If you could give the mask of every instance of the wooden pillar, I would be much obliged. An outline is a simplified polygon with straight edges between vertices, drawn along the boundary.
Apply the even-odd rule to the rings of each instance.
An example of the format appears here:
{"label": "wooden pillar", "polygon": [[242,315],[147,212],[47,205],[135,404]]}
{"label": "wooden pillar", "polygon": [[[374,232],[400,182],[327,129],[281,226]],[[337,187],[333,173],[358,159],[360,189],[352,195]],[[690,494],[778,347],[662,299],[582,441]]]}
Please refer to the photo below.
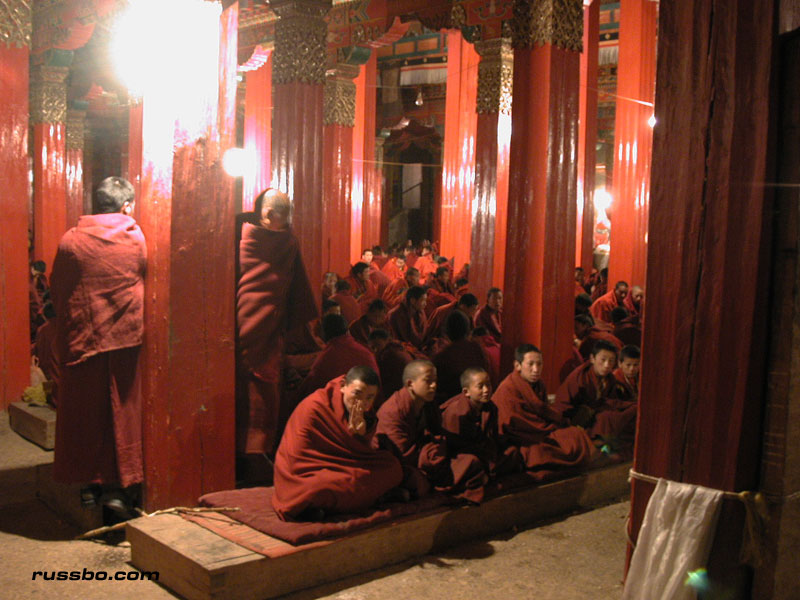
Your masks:
{"label": "wooden pillar", "polygon": [[252,211],[255,198],[271,184],[271,140],[272,118],[272,54],[260,68],[246,73],[244,132],[244,148],[256,157],[254,172],[245,174],[243,185],[242,211]]}
{"label": "wooden pillar", "polygon": [[491,286],[503,286],[505,261],[508,194],[508,163],[510,140],[513,73],[513,52],[510,39],[498,38],[474,43],[480,58],[478,73],[477,106],[477,120],[475,142],[475,190],[472,211],[472,230],[470,257],[470,289],[482,302]]}
{"label": "wooden pillar", "polygon": [[339,62],[334,68],[328,70],[324,86],[324,128],[323,187],[324,223],[322,228],[323,264],[325,271],[332,271],[344,275],[348,273],[350,266],[351,243],[350,236],[352,215],[351,204],[353,165],[353,131],[355,123],[356,99],[356,85],[353,79],[359,75],[359,66]]}
{"label": "wooden pillar", "polygon": [[[651,475],[729,491],[753,489],[757,486],[765,383],[766,294],[769,257],[764,253],[769,241],[765,219],[772,207],[763,184],[772,180],[767,171],[771,72],[774,49],[774,0],[734,3],[721,10],[715,0],[699,0],[691,4],[666,2],[660,4],[656,109],[647,275],[647,316],[643,334],[643,350],[635,470]],[[732,597],[744,597],[747,576],[737,561],[744,513],[741,503],[725,500],[708,569],[711,580]],[[636,538],[653,485],[633,480],[632,539]]]}
{"label": "wooden pillar", "polygon": [[470,258],[472,216],[471,212],[475,178],[475,139],[477,123],[476,105],[477,97],[477,76],[479,57],[473,46],[464,39],[460,31],[448,33],[447,93],[446,98],[445,121],[439,227],[434,233],[440,242],[440,254],[449,258],[455,258],[454,267],[457,272]]}
{"label": "wooden pillar", "polygon": [[649,0],[622,0],[620,10],[619,56],[615,126],[615,144],[609,267],[609,283],[613,286],[616,281],[623,280],[632,285],[640,285],[645,281],[647,249],[647,218],[650,201],[650,181],[653,129],[652,124],[656,62],[656,37],[658,18],[658,4]]}
{"label": "wooden pillar", "polygon": [[315,295],[319,296],[319,283],[324,272],[322,239],[324,218],[323,201],[323,94],[326,66],[327,25],[324,18],[331,6],[331,0],[274,0],[270,5],[279,18],[275,26],[275,49],[273,55],[273,82],[272,185],[288,193],[293,203],[293,230],[299,241],[302,255]]}
{"label": "wooden pillar", "polygon": [[534,343],[543,350],[544,380],[550,390],[557,388],[559,367],[571,356],[573,333],[575,227],[576,219],[576,165],[578,133],[579,74],[583,19],[582,0],[552,1],[517,0],[514,5],[514,60],[513,101],[505,283],[503,355],[506,368],[510,367],[514,347],[522,342]]}
{"label": "wooden pillar", "polygon": [[384,138],[376,137],[377,105],[377,53],[373,51],[363,68],[363,144],[363,201],[361,217],[361,238],[358,251],[359,255],[362,248],[383,244],[386,238],[382,234],[382,224],[386,217],[382,212],[382,194],[383,182],[382,163],[383,153],[382,146]]}
{"label": "wooden pillar", "polygon": [[30,382],[30,350],[28,238],[28,123],[29,95],[28,85],[31,32],[31,12],[29,3],[20,0],[11,4],[15,11],[0,13],[0,87],[4,96],[0,105],[0,176],[3,183],[3,210],[0,216],[0,410],[4,410],[10,403],[19,399],[24,389]]}
{"label": "wooden pillar", "polygon": [[33,157],[34,203],[34,258],[46,261],[49,275],[59,242],[67,227],[66,128],[67,107],[66,80],[69,70],[68,65],[72,57],[72,52],[50,50],[40,59],[45,62],[31,69],[30,112],[34,138]]}
{"label": "wooden pillar", "polygon": [[67,192],[66,223],[67,229],[77,225],[78,217],[84,214],[84,183],[83,179],[84,171],[84,132],[86,124],[86,111],[74,110],[68,110],[66,125],[66,188]]}
{"label": "wooden pillar", "polygon": [[578,170],[577,222],[575,265],[583,268],[586,275],[590,274],[594,266],[593,245],[595,210],[594,212],[594,196],[596,165],[597,123],[598,101],[598,65],[600,0],[584,0],[584,15],[583,50],[580,61],[580,72]]}
{"label": "wooden pillar", "polygon": [[[221,169],[222,152],[235,144],[235,106],[238,9],[236,2],[222,13],[220,27],[205,29],[197,44],[219,45],[219,62],[201,65],[209,71],[187,83],[192,90],[159,89],[144,95],[141,111],[132,111],[131,122],[142,127],[130,133],[131,177],[139,180],[134,170],[141,164],[137,215],[148,243],[148,266],[145,287],[145,338],[142,351],[145,506],[150,510],[179,505],[193,505],[202,493],[231,488],[234,484],[234,296],[226,291],[234,289],[234,253],[219,250],[230,248],[234,235],[234,206],[233,181]],[[207,107],[203,113],[185,113],[183,102],[173,102],[176,91]],[[140,148],[140,159],[132,156]]]}

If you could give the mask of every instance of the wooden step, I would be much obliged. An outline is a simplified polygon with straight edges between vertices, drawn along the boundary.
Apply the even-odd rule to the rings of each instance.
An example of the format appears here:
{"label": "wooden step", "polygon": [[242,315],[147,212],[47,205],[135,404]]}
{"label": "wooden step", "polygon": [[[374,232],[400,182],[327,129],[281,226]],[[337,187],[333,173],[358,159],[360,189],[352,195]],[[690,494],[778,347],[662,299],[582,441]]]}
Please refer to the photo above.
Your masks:
{"label": "wooden step", "polygon": [[[341,538],[299,546],[294,546],[259,533],[259,546],[266,549],[264,554],[249,550],[177,515],[162,515],[137,519],[128,523],[127,534],[131,544],[132,562],[141,571],[158,572],[158,582],[189,600],[222,599],[258,599],[271,598],[396,563],[474,539],[489,536],[516,527],[605,503],[629,493],[628,474],[630,462],[589,472],[564,480],[522,490],[490,500],[478,506],[464,506],[405,518]],[[231,527],[246,527],[233,521]]]}
{"label": "wooden step", "polygon": [[52,450],[54,447],[56,427],[56,411],[50,406],[33,405],[19,400],[9,405],[8,411],[11,429],[23,437],[47,450]]}

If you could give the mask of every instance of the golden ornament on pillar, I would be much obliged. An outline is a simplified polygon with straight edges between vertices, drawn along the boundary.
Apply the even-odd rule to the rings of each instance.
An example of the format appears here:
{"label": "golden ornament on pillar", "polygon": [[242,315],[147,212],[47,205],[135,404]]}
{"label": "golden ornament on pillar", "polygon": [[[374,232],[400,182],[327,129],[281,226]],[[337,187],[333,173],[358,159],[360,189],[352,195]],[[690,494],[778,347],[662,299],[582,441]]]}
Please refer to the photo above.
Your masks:
{"label": "golden ornament on pillar", "polygon": [[511,114],[513,78],[513,52],[510,39],[502,38],[490,39],[492,40],[477,41],[474,47],[481,57],[478,69],[478,85],[476,105],[476,111],[480,114],[490,114],[494,113]]}
{"label": "golden ornament on pillar", "polygon": [[356,86],[353,80],[359,75],[359,65],[337,64],[336,67],[327,71],[325,80],[323,110],[323,122],[326,126],[332,124],[353,127],[355,123]]}
{"label": "golden ornament on pillar", "polygon": [[331,6],[331,0],[275,0],[269,4],[279,18],[275,25],[275,48],[273,58],[273,82],[278,84],[296,82],[324,84],[326,69],[327,25],[324,18]]}
{"label": "golden ornament on pillar", "polygon": [[66,79],[69,72],[69,67],[39,66],[31,70],[30,99],[30,118],[32,123],[61,123],[66,120],[67,112],[67,98]]}
{"label": "golden ornament on pillar", "polygon": [[22,47],[30,47],[32,31],[32,21],[31,0],[0,0],[0,42],[4,43],[7,47],[13,46]]}
{"label": "golden ornament on pillar", "polygon": [[84,135],[86,123],[86,113],[83,111],[78,111],[68,110],[66,122],[66,150],[84,150]]}
{"label": "golden ornament on pillar", "polygon": [[513,8],[514,17],[512,26],[514,47],[524,48],[547,44],[568,50],[581,51],[583,36],[583,0],[515,0]]}

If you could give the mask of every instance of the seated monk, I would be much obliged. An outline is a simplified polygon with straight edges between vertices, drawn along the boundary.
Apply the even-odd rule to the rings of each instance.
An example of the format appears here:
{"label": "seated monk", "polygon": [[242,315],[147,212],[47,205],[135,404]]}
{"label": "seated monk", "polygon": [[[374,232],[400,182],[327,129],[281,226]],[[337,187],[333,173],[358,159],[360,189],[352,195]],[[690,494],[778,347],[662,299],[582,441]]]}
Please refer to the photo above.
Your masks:
{"label": "seated monk", "polygon": [[501,343],[502,333],[502,316],[503,294],[499,288],[493,287],[488,291],[486,304],[479,309],[475,317],[475,326],[485,328],[490,335],[492,335],[497,343]]}
{"label": "seated monk", "polygon": [[388,285],[391,283],[392,279],[382,272],[382,268],[384,261],[380,254],[376,255],[372,249],[366,248],[362,253],[360,262],[366,263],[369,267],[368,275],[369,281],[374,285],[376,297],[380,298]]}
{"label": "seated monk", "polygon": [[370,278],[370,268],[368,264],[363,262],[359,262],[351,267],[350,274],[346,279],[351,284],[351,294],[358,302],[361,308],[362,315],[370,302],[378,297],[377,290]]}
{"label": "seated monk", "polygon": [[300,387],[297,397],[302,399],[317,389],[324,387],[327,382],[346,373],[353,366],[362,365],[367,366],[377,372],[378,368],[373,355],[367,347],[359,343],[348,333],[346,321],[341,315],[332,314],[323,318],[322,322],[323,336],[326,346],[313,363],[307,376]]}
{"label": "seated monk", "polygon": [[341,315],[341,307],[336,301],[328,299],[322,301],[322,314],[320,318],[315,320],[311,323],[310,330],[312,336],[319,350],[325,346],[325,342],[322,329],[322,319],[329,314],[336,314]]}
{"label": "seated monk", "polygon": [[455,282],[456,294],[457,299],[469,292],[469,281],[465,278],[457,278]]}
{"label": "seated monk", "polygon": [[611,317],[614,328],[612,334],[624,345],[632,345],[639,346],[641,343],[641,329],[637,323],[638,317],[631,317],[626,309],[622,307],[616,307],[612,312]]}
{"label": "seated monk", "polygon": [[632,446],[637,407],[635,402],[627,401],[621,398],[613,373],[617,360],[617,348],[607,341],[601,340],[595,344],[589,360],[573,371],[557,390],[555,409],[573,424],[585,428],[592,439],[600,445],[607,444],[614,451],[628,452]]}
{"label": "seated monk", "polygon": [[342,315],[348,323],[352,323],[362,316],[362,312],[361,307],[357,300],[352,296],[351,289],[351,284],[347,279],[336,282],[336,293],[329,299],[335,302],[340,306]]}
{"label": "seated monk", "polygon": [[[372,255],[372,259],[368,263],[372,269],[380,271],[388,260],[389,256],[384,251],[381,246],[377,245],[371,249]],[[365,256],[369,256],[367,254],[368,249],[365,249],[362,255],[361,261],[366,263]]]}
{"label": "seated monk", "polygon": [[435,263],[433,253],[432,247],[429,242],[423,244],[421,248],[420,253],[413,265],[413,266],[417,268],[420,274],[420,280],[424,282],[436,271],[438,265]]}
{"label": "seated monk", "polygon": [[622,399],[627,401],[638,402],[638,393],[640,362],[641,353],[639,347],[634,345],[627,345],[620,350],[619,359],[619,364],[618,368],[614,370],[614,376],[618,383],[618,391]]}
{"label": "seated monk", "polygon": [[585,314],[590,315],[590,308],[593,303],[590,296],[586,293],[582,293],[582,294],[575,296],[575,315],[581,314]]}
{"label": "seated monk", "polygon": [[483,496],[483,486],[489,481],[480,460],[476,456],[468,454],[457,454],[451,459],[445,441],[441,434],[440,415],[434,400],[437,384],[436,368],[429,361],[415,360],[408,364],[403,373],[404,387],[389,398],[378,410],[378,425],[372,446],[390,449],[404,466],[404,487],[417,497],[426,496],[432,486],[439,491],[460,493],[474,501],[480,501]]}
{"label": "seated monk", "polygon": [[369,367],[357,366],[350,369],[344,377],[335,379],[303,400],[291,415],[277,451],[275,461],[273,507],[282,520],[320,520],[330,513],[352,513],[366,510],[387,492],[401,483],[404,471],[397,459],[389,452],[371,447],[376,424],[371,408],[378,391],[378,375]]}
{"label": "seated monk", "polygon": [[442,426],[449,451],[458,454],[472,454],[480,459],[491,479],[496,477],[523,470],[523,463],[518,448],[509,445],[503,452],[500,447],[496,405],[491,401],[492,387],[489,375],[484,369],[472,367],[465,370],[461,376],[462,392],[441,404]]}
{"label": "seated monk", "polygon": [[417,359],[425,359],[424,355],[410,344],[392,339],[388,332],[382,329],[375,329],[370,333],[368,344],[374,355],[377,363],[381,380],[381,390],[385,398],[404,387],[402,374],[407,364]]}
{"label": "seated monk", "polygon": [[388,313],[388,323],[393,336],[397,339],[411,344],[418,349],[422,350],[424,339],[424,333],[427,326],[427,319],[425,313],[425,308],[427,301],[427,290],[420,286],[415,286],[408,289],[405,295],[405,300]]}
{"label": "seated monk", "polygon": [[503,445],[519,447],[527,472],[536,481],[545,481],[583,469],[600,460],[601,456],[584,429],[567,425],[561,414],[548,403],[547,394],[541,375],[543,361],[541,351],[531,344],[522,344],[515,349],[514,371],[503,380],[492,398],[498,409],[498,424]]}
{"label": "seated monk", "polygon": [[582,294],[585,294],[584,281],[584,269],[579,266],[575,268],[574,276],[575,282],[575,295],[576,297]]}
{"label": "seated monk", "polygon": [[365,346],[368,346],[368,341],[370,333],[376,329],[385,329],[387,326],[387,308],[385,303],[381,299],[376,299],[371,302],[368,307],[367,312],[358,319],[350,324],[349,330],[354,339]]}
{"label": "seated monk", "polygon": [[463,279],[466,283],[469,279],[470,263],[464,263],[461,268],[453,277],[456,283],[456,288],[458,291],[459,285],[459,281]]}
{"label": "seated monk", "polygon": [[394,280],[386,289],[383,295],[383,299],[389,310],[400,304],[404,299],[405,292],[411,287],[419,285],[420,276],[417,268],[409,267],[404,278]]}
{"label": "seated monk", "polygon": [[593,301],[606,294],[608,290],[607,289],[608,268],[607,267],[600,270],[595,276],[592,289],[590,294]]}
{"label": "seated monk", "polygon": [[443,265],[438,267],[429,283],[430,288],[441,294],[451,296],[454,300],[455,296],[455,289],[451,280],[451,272],[448,266]]}
{"label": "seated monk", "polygon": [[475,327],[472,332],[472,339],[480,344],[485,355],[489,366],[488,370],[493,387],[496,381],[499,385],[500,377],[501,346],[486,330],[484,327]]}
{"label": "seated monk", "polygon": [[336,284],[339,279],[337,274],[333,272],[327,272],[323,275],[322,292],[321,296],[323,301],[328,299],[336,293]]}
{"label": "seated monk", "polygon": [[396,279],[404,279],[407,268],[405,261],[405,256],[399,255],[388,260],[381,271],[392,281]]}
{"label": "seated monk", "polygon": [[602,321],[607,323],[611,323],[611,311],[618,306],[623,306],[624,300],[628,293],[628,284],[623,281],[618,281],[613,290],[596,299],[590,308],[590,313],[595,321]]}
{"label": "seated monk", "polygon": [[603,340],[615,346],[619,351],[623,346],[622,342],[606,330],[594,324],[589,315],[579,315],[574,318],[574,332],[577,343],[578,351],[584,360],[588,360],[592,350],[597,341]]}
{"label": "seated monk", "polygon": [[466,315],[469,320],[471,329],[474,324],[475,315],[478,309],[478,298],[473,294],[467,293],[456,300],[440,307],[435,310],[429,319],[427,328],[425,334],[425,346],[429,349],[435,346],[437,338],[442,338],[444,335],[444,327],[446,320],[453,311],[458,310]]}
{"label": "seated monk", "polygon": [[453,311],[448,318],[445,325],[445,332],[449,343],[431,359],[437,370],[438,380],[436,402],[440,404],[459,393],[462,387],[460,381],[461,374],[468,368],[473,367],[480,368],[488,371],[489,363],[481,345],[470,337],[471,327],[467,316],[460,311]]}
{"label": "seated monk", "polygon": [[418,256],[413,246],[409,239],[409,244],[403,246],[401,251],[405,259],[406,266],[409,268],[414,267]]}
{"label": "seated monk", "polygon": [[625,297],[624,306],[628,311],[631,317],[637,316],[640,320],[643,310],[644,290],[641,286],[635,285],[630,288],[629,294]]}

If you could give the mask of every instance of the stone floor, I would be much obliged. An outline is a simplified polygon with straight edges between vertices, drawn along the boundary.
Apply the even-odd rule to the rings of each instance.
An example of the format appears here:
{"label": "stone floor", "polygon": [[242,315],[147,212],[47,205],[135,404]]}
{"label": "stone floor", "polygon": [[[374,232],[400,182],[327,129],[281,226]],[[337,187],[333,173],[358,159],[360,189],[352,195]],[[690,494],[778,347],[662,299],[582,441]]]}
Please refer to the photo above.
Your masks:
{"label": "stone floor", "polygon": [[[625,522],[628,510],[627,500],[610,505],[460,546],[443,553],[423,557],[286,596],[290,600],[333,599],[342,600],[450,598],[488,600],[538,598],[544,600],[598,599],[613,600],[621,597],[621,581],[625,552]],[[174,597],[170,592],[151,581],[56,581],[32,580],[33,571],[94,571],[135,573],[129,563],[130,552],[121,535],[109,541],[77,541],[71,540],[80,530],[60,518],[32,495],[35,483],[29,472],[52,460],[52,453],[41,450],[10,431],[5,413],[0,413],[0,592],[0,598],[64,598],[152,600]]]}

